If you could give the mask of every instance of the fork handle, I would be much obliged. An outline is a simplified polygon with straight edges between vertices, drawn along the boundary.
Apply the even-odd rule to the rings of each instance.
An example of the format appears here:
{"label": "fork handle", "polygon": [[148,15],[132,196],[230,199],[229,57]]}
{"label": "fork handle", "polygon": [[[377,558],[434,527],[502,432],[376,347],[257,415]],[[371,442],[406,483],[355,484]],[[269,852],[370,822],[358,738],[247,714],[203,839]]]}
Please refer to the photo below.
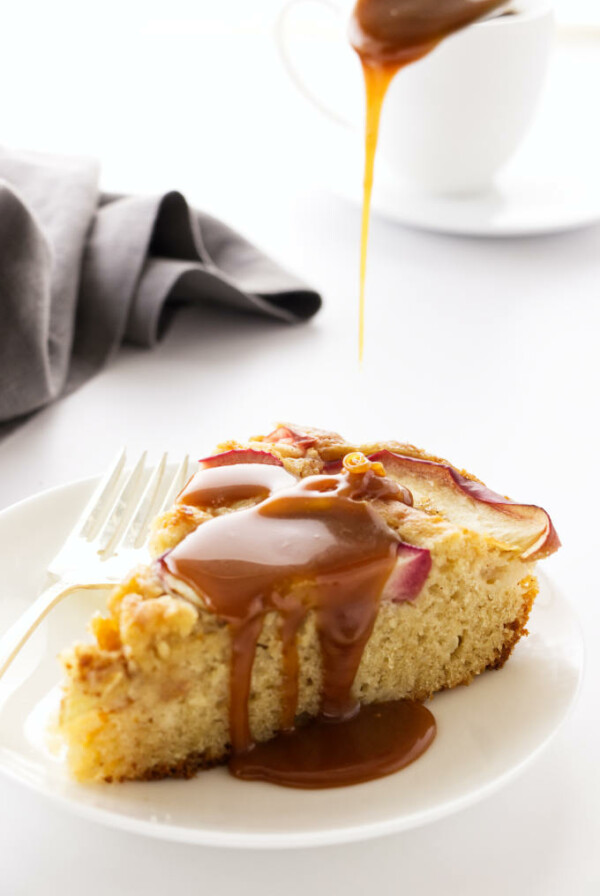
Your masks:
{"label": "fork handle", "polygon": [[70,584],[60,581],[47,588],[4,634],[0,639],[0,679],[2,677],[14,659],[47,615],[66,597],[78,590],[90,590],[105,589],[109,587],[106,583],[88,585]]}

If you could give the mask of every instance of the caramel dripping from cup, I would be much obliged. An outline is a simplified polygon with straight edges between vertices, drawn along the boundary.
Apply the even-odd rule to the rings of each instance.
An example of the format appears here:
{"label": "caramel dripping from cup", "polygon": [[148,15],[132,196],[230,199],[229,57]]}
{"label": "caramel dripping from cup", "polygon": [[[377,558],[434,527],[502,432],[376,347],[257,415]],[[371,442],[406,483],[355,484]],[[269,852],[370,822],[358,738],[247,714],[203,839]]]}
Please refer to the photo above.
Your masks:
{"label": "caramel dripping from cup", "polygon": [[415,15],[415,1],[407,3],[403,0],[357,0],[350,23],[350,42],[360,58],[364,78],[366,103],[365,150],[360,252],[359,291],[359,329],[358,342],[359,364],[363,361],[365,336],[365,296],[368,240],[375,161],[383,103],[391,82],[400,69],[424,57],[449,35],[471,24],[506,3],[506,0],[422,0],[422,16]]}

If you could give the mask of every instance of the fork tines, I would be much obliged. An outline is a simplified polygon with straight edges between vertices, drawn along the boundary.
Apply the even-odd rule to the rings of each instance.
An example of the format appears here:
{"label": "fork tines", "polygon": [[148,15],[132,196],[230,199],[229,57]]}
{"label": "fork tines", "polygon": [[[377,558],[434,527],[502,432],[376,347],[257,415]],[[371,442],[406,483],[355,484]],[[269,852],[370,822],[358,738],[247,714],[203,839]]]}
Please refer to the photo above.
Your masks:
{"label": "fork tines", "polygon": [[185,456],[182,461],[169,463],[167,452],[163,453],[157,464],[147,465],[148,452],[144,451],[132,465],[127,463],[127,451],[123,450],[98,485],[83,513],[75,532],[87,542],[97,541],[99,556],[105,561],[120,547],[137,549],[145,543],[152,519],[170,505],[187,480],[190,466],[189,457]]}

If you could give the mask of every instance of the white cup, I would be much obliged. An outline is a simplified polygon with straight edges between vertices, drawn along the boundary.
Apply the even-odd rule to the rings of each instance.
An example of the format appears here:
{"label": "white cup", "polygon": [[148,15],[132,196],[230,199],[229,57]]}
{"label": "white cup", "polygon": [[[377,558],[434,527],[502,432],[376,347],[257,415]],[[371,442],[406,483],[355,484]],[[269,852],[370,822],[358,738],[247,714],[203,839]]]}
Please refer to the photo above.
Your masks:
{"label": "white cup", "polygon": [[[449,37],[426,57],[400,71],[390,86],[383,108],[379,150],[398,177],[423,190],[436,193],[474,193],[489,188],[494,175],[518,148],[533,118],[544,81],[553,37],[554,19],[550,0],[517,0],[509,6],[514,14],[493,17],[477,23]],[[284,9],[278,25],[279,45],[287,68],[302,91],[321,109],[339,121],[342,116],[324,106],[324,102],[304,85],[304,80],[293,67],[287,48],[286,18],[290,9],[307,0],[291,0]],[[348,10],[328,0],[320,0],[329,9],[334,8],[346,17]]]}

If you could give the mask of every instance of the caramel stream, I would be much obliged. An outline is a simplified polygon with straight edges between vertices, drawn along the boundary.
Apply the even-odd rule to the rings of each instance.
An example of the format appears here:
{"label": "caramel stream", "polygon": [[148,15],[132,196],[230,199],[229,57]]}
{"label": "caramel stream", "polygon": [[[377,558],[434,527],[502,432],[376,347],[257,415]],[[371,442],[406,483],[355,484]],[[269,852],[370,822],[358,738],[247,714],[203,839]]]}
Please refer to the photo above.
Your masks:
{"label": "caramel stream", "polygon": [[366,102],[365,151],[361,231],[359,289],[359,361],[363,361],[364,351],[365,303],[366,270],[371,203],[374,175],[374,168],[382,106],[388,88],[399,67],[394,65],[384,66],[375,66],[363,61],[362,65],[365,84]]}
{"label": "caramel stream", "polygon": [[505,4],[506,0],[357,0],[350,23],[350,41],[361,61],[365,84],[366,106],[365,151],[360,259],[359,302],[359,362],[363,359],[364,351],[366,270],[371,201],[375,160],[382,106],[391,81],[400,69],[422,58],[434,49],[447,36],[469,25]]}

